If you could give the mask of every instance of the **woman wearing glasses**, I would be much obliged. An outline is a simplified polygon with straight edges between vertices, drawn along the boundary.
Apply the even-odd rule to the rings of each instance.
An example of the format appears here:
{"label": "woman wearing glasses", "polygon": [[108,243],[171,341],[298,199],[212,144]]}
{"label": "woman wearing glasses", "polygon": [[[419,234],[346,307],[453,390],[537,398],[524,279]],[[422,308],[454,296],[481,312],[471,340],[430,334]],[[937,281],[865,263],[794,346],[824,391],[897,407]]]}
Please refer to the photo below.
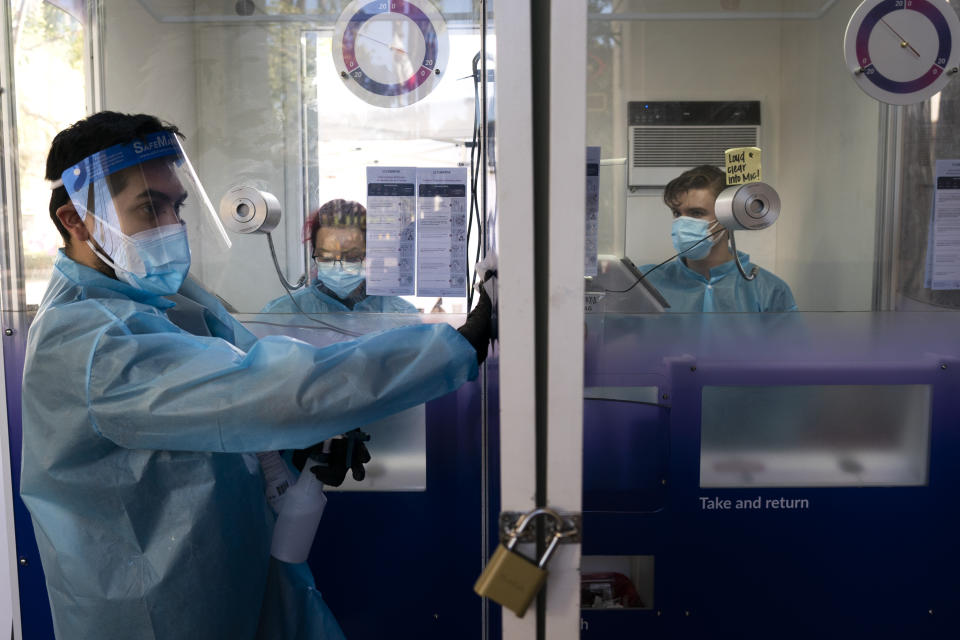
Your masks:
{"label": "woman wearing glasses", "polygon": [[311,285],[296,291],[272,301],[263,308],[262,313],[314,313],[351,311],[370,312],[419,313],[413,305],[396,296],[371,296],[366,294],[364,263],[365,254],[366,208],[357,202],[336,199],[327,202],[309,216],[304,226],[304,241],[311,241],[312,254],[317,266],[317,277]]}

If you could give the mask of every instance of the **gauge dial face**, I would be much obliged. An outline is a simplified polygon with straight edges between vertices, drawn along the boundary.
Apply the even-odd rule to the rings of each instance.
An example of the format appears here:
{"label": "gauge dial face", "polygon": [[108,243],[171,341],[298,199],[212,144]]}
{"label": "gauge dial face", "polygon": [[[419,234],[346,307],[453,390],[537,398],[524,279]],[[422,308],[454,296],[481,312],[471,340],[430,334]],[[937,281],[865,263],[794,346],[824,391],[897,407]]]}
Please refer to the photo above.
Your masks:
{"label": "gauge dial face", "polygon": [[847,64],[860,88],[879,101],[891,104],[904,105],[923,101],[941,90],[955,73],[960,56],[960,21],[955,10],[945,0],[865,0],[855,11],[848,24],[844,39],[844,53]]}
{"label": "gauge dial face", "polygon": [[448,53],[448,42],[446,26],[441,14],[428,0],[354,0],[344,10],[337,22],[334,33],[333,48],[334,64],[344,83],[350,91],[370,104],[383,107],[403,107],[423,99],[435,88],[445,72]]}

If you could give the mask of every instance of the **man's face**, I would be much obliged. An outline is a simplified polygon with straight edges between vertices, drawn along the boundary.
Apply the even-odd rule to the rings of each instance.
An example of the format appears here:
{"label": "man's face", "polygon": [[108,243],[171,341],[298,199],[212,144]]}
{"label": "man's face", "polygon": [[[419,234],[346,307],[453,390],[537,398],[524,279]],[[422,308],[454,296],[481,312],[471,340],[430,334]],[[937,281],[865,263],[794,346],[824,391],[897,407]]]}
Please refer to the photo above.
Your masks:
{"label": "man's face", "polygon": [[340,228],[322,227],[316,231],[314,247],[314,258],[323,261],[360,262],[365,256],[365,234],[360,228]]}
{"label": "man's face", "polygon": [[711,223],[716,221],[715,208],[716,195],[709,189],[702,188],[700,189],[691,189],[681,195],[672,211],[674,219],[681,216],[702,219]]}
{"label": "man's face", "polygon": [[128,236],[150,229],[180,222],[179,212],[188,195],[169,163],[163,160],[155,160],[122,171],[112,177],[112,183],[122,185],[113,194],[113,203],[120,221],[121,231]]}

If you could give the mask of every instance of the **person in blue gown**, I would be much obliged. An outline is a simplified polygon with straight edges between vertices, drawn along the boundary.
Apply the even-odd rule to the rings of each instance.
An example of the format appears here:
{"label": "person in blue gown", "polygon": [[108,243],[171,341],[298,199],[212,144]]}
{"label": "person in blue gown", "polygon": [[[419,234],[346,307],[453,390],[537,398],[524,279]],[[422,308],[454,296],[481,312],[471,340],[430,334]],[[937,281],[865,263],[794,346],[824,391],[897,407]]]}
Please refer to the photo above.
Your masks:
{"label": "person in blue gown", "polygon": [[49,211],[65,242],[27,338],[22,393],[23,437],[21,495],[32,516],[57,638],[115,640],[190,638],[341,639],[341,629],[321,598],[306,564],[285,564],[270,557],[272,517],[254,452],[308,448],[329,438],[449,392],[477,376],[489,335],[489,299],[483,300],[459,330],[443,324],[404,327],[321,348],[280,335],[257,339],[231,316],[215,296],[189,275],[190,253],[183,221],[193,215],[184,170],[193,171],[181,150],[176,129],[150,116],[101,112],[77,123],[54,138],[47,162],[47,179],[54,183]]}
{"label": "person in blue gown", "polygon": [[307,286],[271,301],[262,309],[263,313],[313,313],[354,311],[369,312],[418,313],[418,309],[398,296],[367,295],[364,266],[365,253],[366,209],[358,202],[336,199],[327,202],[309,216],[304,226],[304,236],[309,242],[317,270],[316,278]]}
{"label": "person in blue gown", "polygon": [[[755,279],[747,281],[740,274],[729,246],[727,232],[716,222],[715,199],[725,187],[725,175],[718,167],[703,165],[685,172],[667,184],[662,198],[674,215],[672,238],[674,247],[680,256],[658,267],[652,264],[639,267],[648,282],[657,288],[669,303],[671,312],[783,312],[798,310],[792,292],[786,282],[765,269],[757,266]],[[745,252],[737,252],[744,270],[749,273],[754,266]]]}

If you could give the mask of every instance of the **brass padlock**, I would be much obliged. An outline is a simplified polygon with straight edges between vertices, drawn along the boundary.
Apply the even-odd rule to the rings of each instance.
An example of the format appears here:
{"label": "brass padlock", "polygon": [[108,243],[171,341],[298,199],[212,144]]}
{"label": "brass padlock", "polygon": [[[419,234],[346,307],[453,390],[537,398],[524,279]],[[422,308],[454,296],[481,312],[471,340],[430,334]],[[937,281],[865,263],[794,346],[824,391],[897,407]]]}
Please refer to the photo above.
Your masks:
{"label": "brass padlock", "polygon": [[[563,521],[559,514],[549,508],[539,508],[521,517],[516,524],[506,545],[500,543],[483,572],[474,585],[474,591],[479,595],[490,599],[513,611],[518,617],[522,617],[532,601],[540,591],[547,577],[547,572],[544,567],[550,558],[560,540],[565,534],[563,530]],[[530,522],[540,515],[545,515],[554,519],[556,523],[555,533],[542,557],[536,563],[514,551],[519,537]]]}

